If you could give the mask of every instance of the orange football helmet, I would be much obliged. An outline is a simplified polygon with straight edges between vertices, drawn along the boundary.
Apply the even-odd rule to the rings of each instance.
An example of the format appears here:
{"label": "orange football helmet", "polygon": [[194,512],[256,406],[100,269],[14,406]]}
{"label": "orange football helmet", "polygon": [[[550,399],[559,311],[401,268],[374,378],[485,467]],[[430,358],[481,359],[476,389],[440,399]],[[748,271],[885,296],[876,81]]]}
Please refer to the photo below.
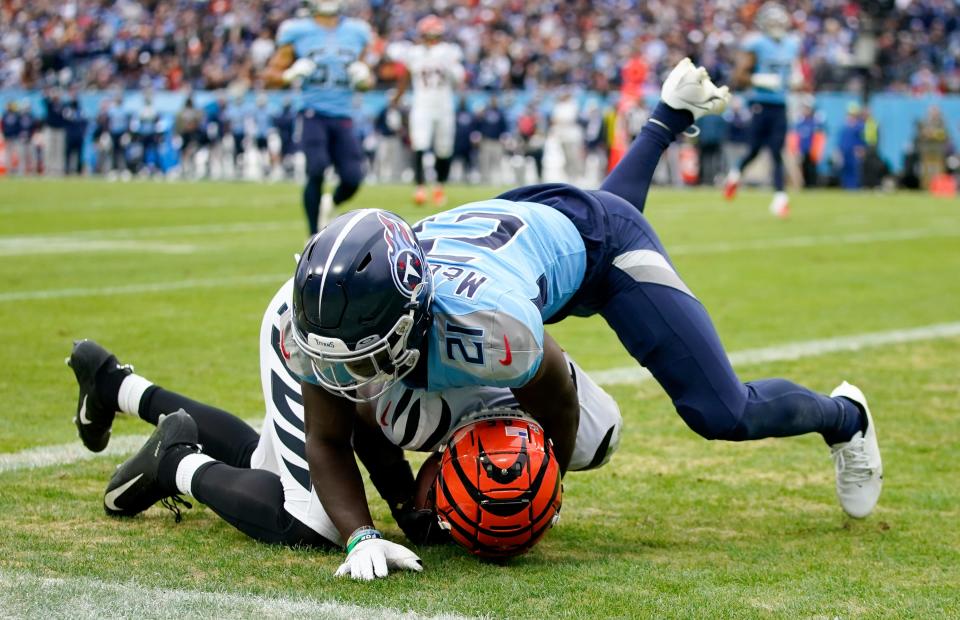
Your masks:
{"label": "orange football helmet", "polygon": [[561,472],[550,443],[538,424],[515,410],[499,410],[490,412],[456,430],[442,456],[438,475],[434,484],[435,506],[441,527],[449,530],[453,540],[473,554],[488,558],[504,558],[520,555],[532,548],[558,519],[562,497]]}

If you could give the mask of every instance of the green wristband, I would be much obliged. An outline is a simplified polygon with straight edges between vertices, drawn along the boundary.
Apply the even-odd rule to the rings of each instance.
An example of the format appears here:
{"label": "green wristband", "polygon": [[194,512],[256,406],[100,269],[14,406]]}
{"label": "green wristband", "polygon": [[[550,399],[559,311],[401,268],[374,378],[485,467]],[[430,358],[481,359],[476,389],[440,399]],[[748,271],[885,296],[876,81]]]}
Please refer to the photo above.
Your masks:
{"label": "green wristband", "polygon": [[366,540],[383,538],[382,534],[378,530],[371,526],[362,526],[353,532],[349,538],[346,547],[346,551],[348,554],[360,543]]}

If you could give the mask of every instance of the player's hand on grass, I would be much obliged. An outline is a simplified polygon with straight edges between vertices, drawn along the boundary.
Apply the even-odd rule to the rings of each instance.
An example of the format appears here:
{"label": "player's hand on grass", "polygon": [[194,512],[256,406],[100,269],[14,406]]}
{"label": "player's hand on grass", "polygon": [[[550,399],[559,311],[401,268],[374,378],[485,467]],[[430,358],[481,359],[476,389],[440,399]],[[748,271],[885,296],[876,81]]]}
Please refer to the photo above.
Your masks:
{"label": "player's hand on grass", "polygon": [[351,536],[347,546],[348,552],[346,559],[336,571],[335,576],[349,576],[354,579],[367,581],[388,576],[390,570],[409,570],[418,572],[422,571],[422,562],[418,556],[403,546],[383,539],[379,531],[372,528],[361,528]]}

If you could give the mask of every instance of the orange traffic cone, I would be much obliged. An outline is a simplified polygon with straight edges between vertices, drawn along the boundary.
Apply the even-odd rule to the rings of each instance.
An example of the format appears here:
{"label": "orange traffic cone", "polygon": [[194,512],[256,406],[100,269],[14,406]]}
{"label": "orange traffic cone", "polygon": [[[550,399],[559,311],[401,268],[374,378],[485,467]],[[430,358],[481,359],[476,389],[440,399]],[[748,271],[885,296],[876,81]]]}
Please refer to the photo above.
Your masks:
{"label": "orange traffic cone", "polygon": [[955,178],[949,174],[943,173],[935,176],[931,179],[929,190],[932,195],[940,197],[951,198],[956,197],[957,193],[957,183]]}

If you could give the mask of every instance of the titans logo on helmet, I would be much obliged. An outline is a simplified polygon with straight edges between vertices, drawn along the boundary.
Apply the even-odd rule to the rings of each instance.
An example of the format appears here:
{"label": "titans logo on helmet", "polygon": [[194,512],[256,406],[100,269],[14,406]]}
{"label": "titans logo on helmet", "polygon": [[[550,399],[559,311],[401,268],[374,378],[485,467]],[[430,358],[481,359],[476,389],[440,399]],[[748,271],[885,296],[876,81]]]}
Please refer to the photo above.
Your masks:
{"label": "titans logo on helmet", "polygon": [[416,243],[412,233],[406,225],[383,215],[378,213],[379,220],[384,227],[383,235],[388,247],[388,259],[391,264],[391,272],[393,281],[398,290],[405,295],[411,295],[424,280],[425,276],[425,267],[420,248]]}

